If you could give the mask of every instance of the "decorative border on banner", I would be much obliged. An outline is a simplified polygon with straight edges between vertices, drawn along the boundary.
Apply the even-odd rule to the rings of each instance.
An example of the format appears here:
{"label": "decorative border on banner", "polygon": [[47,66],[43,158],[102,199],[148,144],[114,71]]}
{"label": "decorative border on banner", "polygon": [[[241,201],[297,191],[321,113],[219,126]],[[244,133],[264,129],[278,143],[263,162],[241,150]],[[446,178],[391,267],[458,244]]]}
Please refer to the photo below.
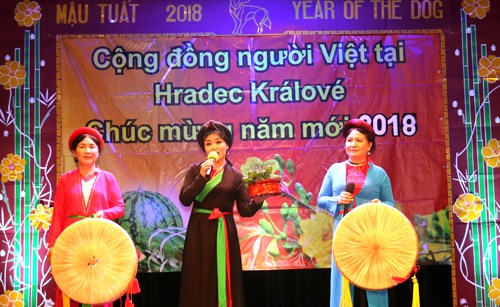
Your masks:
{"label": "decorative border on banner", "polygon": [[63,37],[61,35],[57,35],[56,38],[56,137],[56,185],[58,181],[63,169],[62,146],[61,142],[62,136],[61,106],[61,52],[60,41]]}
{"label": "decorative border on banner", "polygon": [[448,102],[448,88],[447,79],[446,58],[445,37],[444,33],[440,33],[441,45],[442,64],[443,70],[442,69],[443,81],[443,93],[444,119],[446,158],[447,165],[446,165],[448,200],[448,206],[449,210],[448,215],[448,220],[450,224],[450,242],[452,261],[451,269],[452,285],[452,294],[454,302],[458,302],[456,284],[455,254],[454,241],[455,243],[453,216],[452,203],[453,205],[452,196],[451,164],[451,153],[449,133],[449,125]]}

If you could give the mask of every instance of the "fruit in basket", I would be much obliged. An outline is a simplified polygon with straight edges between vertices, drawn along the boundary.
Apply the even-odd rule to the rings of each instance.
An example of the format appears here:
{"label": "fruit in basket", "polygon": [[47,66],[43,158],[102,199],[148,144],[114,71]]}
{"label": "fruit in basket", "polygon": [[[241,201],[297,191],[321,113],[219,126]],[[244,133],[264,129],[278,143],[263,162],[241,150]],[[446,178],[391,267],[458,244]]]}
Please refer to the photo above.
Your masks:
{"label": "fruit in basket", "polygon": [[279,171],[279,165],[277,161],[273,159],[263,161],[256,157],[249,157],[241,167],[241,170],[244,176],[242,180],[248,186],[250,198],[251,197],[268,194],[276,195],[281,193],[280,186],[281,177],[275,172]]}

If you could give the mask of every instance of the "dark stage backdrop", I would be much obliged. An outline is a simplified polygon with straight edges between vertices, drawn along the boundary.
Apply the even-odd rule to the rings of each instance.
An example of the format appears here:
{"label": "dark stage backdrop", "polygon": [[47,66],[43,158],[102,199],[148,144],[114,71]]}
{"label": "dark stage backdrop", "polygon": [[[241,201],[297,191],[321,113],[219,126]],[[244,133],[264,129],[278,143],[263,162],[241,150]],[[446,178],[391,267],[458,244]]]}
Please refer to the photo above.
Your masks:
{"label": "dark stage backdrop", "polygon": [[[246,303],[247,307],[324,307],[329,306],[329,291],[330,269],[307,269],[305,270],[298,270],[244,271],[244,278]],[[179,271],[168,274],[154,273],[140,273],[138,277],[143,291],[139,294],[133,296],[133,301],[136,307],[160,307],[177,306],[179,289],[180,275]],[[425,265],[417,274],[420,290],[421,306],[430,307],[442,307],[453,306],[452,299],[451,266],[441,265]],[[412,307],[413,286],[410,280],[407,281],[389,290],[389,302],[391,307]],[[354,306],[361,307],[366,305],[363,292],[358,289],[353,294],[355,301]],[[119,302],[115,302],[115,306],[119,307]]]}
{"label": "dark stage backdrop", "polygon": [[[498,235],[500,120],[498,78],[500,71],[497,28],[500,15],[500,3],[481,0],[446,1],[438,0],[379,0],[267,1],[263,0],[189,1],[32,1],[6,0],[0,4],[2,34],[0,38],[0,301],[28,306],[49,306],[54,296],[54,285],[46,253],[57,176],[74,165],[67,159],[66,140],[74,126],[89,125],[98,127],[107,141],[101,167],[117,173],[124,193],[133,204],[132,192],[147,196],[162,219],[149,221],[128,216],[120,222],[123,227],[152,223],[158,231],[147,229],[131,235],[142,255],[138,270],[144,293],[137,295],[138,303],[147,306],[176,301],[184,228],[190,209],[180,208],[176,197],[183,168],[202,157],[192,138],[201,124],[212,116],[231,125],[237,139],[232,158],[239,168],[250,157],[283,161],[282,173],[290,193],[270,200],[267,209],[253,219],[237,221],[241,235],[251,239],[241,241],[249,305],[324,305],[328,296],[330,245],[313,239],[330,233],[331,220],[315,207],[320,182],[329,164],[342,159],[342,140],[337,135],[345,119],[358,116],[375,124],[380,147],[373,159],[389,171],[399,209],[405,213],[419,237],[419,252],[421,299],[431,305],[492,306],[500,295]],[[390,292],[394,303],[410,300],[407,281]],[[293,255],[280,248],[286,223],[291,225],[284,234],[294,242]],[[261,221],[273,222],[279,232],[267,233],[259,227]],[[193,61],[193,54],[216,60],[210,64]],[[291,55],[280,62],[268,57],[276,53]],[[187,92],[176,102],[171,91]],[[282,208],[299,214],[281,216]],[[279,253],[268,253],[269,246],[277,246]],[[221,95],[217,99],[195,93],[216,94]],[[165,168],[162,161],[176,161]],[[167,245],[156,244],[172,237]]]}

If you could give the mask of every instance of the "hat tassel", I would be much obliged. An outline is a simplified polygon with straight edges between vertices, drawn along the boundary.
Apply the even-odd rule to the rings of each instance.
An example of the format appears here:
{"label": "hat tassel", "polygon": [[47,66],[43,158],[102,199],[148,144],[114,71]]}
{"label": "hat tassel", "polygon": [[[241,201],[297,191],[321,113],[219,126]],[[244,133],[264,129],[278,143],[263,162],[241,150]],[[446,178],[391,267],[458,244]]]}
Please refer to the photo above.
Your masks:
{"label": "hat tassel", "polygon": [[416,277],[416,275],[415,275],[411,277],[413,285],[413,294],[412,307],[420,307],[419,290],[419,286],[418,281]]}
{"label": "hat tassel", "polygon": [[350,291],[350,284],[348,280],[348,279],[343,276],[342,277],[341,297],[340,300],[340,307],[351,307],[353,306]]}

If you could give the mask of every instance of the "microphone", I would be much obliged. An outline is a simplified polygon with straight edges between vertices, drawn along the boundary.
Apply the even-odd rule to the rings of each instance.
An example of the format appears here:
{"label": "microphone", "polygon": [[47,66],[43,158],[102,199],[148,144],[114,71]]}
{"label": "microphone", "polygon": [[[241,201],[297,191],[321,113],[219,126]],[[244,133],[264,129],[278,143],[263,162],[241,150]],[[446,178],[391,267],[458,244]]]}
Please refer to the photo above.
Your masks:
{"label": "microphone", "polygon": [[[355,188],[355,184],[352,182],[347,182],[345,187],[344,191],[351,193],[351,194],[354,193]],[[345,216],[347,214],[348,210],[350,204],[346,204],[344,205],[344,209],[343,216]]]}
{"label": "microphone", "polygon": [[[207,160],[211,160],[215,162],[219,157],[218,153],[215,151],[210,151],[208,155]],[[213,167],[209,167],[206,172],[206,177],[209,177],[213,169]]]}
{"label": "microphone", "polygon": [[345,187],[345,191],[351,193],[351,194],[354,193],[355,188],[355,184],[352,182],[347,182]]}

